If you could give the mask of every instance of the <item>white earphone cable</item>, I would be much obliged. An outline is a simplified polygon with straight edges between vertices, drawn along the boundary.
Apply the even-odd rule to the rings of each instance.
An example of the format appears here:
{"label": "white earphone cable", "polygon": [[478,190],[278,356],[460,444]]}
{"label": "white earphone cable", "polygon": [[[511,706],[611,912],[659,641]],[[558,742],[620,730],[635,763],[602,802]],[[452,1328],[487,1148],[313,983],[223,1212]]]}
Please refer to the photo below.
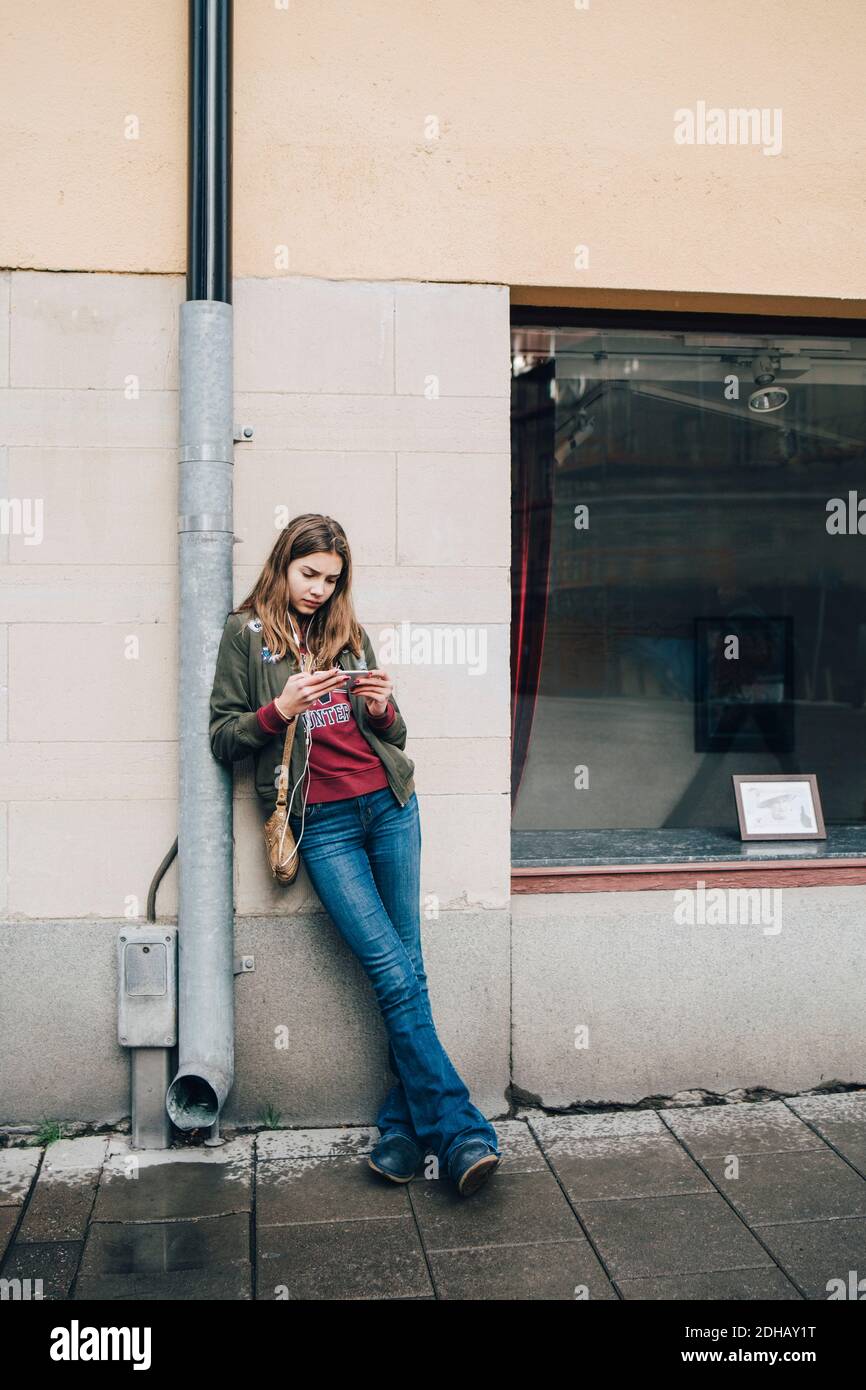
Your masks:
{"label": "white earphone cable", "polygon": [[[303,724],[305,743],[305,764],[300,776],[293,785],[288,804],[285,822],[280,842],[280,863],[283,868],[298,851],[305,827],[305,815],[309,785],[309,778],[302,791],[301,832],[295,844],[295,848],[284,862],[282,858],[283,846],[296,789],[308,774],[312,737],[308,723],[302,713],[297,717]],[[300,653],[301,640],[289,610],[287,614],[299,652],[300,671],[306,671],[306,661],[304,655]]]}

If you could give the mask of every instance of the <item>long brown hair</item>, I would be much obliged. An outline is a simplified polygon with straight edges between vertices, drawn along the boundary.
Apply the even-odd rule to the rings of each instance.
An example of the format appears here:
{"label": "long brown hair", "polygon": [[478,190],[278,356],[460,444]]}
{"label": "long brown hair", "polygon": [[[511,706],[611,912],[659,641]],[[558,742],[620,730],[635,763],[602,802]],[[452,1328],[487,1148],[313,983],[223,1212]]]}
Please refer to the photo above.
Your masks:
{"label": "long brown hair", "polygon": [[294,517],[279,535],[252,591],[232,612],[250,611],[262,621],[262,640],[276,661],[291,651],[298,662],[300,656],[288,619],[289,595],[288,567],[292,561],[317,552],[335,552],[343,561],[343,566],[330,597],[310,616],[305,641],[312,660],[312,669],[326,669],[343,648],[348,646],[359,657],[362,650],[362,634],[355,614],[351,591],[352,569],[349,543],[342,527],[333,517],[309,513]]}

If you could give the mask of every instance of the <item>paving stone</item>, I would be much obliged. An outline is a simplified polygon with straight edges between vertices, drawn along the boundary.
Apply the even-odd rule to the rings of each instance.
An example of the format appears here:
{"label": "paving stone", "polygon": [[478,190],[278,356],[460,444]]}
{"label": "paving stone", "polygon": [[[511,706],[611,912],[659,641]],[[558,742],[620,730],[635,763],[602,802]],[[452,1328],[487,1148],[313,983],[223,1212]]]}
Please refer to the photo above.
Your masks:
{"label": "paving stone", "polygon": [[70,1186],[55,1182],[47,1186],[38,1181],[18,1234],[18,1239],[23,1242],[76,1240],[83,1241],[93,1206],[97,1180],[95,1176],[89,1188],[78,1184]]}
{"label": "paving stone", "polygon": [[808,1095],[791,1097],[784,1102],[791,1110],[823,1131],[824,1124],[851,1123],[866,1127],[866,1088],[861,1090],[822,1095]]}
{"label": "paving stone", "polygon": [[210,1270],[194,1270],[134,1275],[108,1274],[78,1279],[72,1295],[73,1301],[188,1301],[197,1300],[220,1301],[252,1301],[252,1270],[249,1264],[239,1263]]}
{"label": "paving stone", "polygon": [[773,1262],[719,1193],[606,1201],[581,1201],[576,1207],[611,1276],[616,1280],[666,1274],[677,1274],[747,1267],[771,1266]]}
{"label": "paving stone", "polygon": [[571,1240],[584,1237],[580,1226],[552,1174],[538,1172],[502,1174],[498,1169],[481,1188],[466,1198],[461,1198],[448,1178],[410,1184],[410,1196],[426,1251]]}
{"label": "paving stone", "polygon": [[[755,1225],[755,1231],[787,1274],[803,1291],[808,1300],[829,1299],[828,1283],[832,1280],[842,1280],[847,1290],[853,1273],[856,1281],[866,1280],[866,1220],[859,1218],[843,1218],[839,1220]],[[862,1300],[866,1292],[865,1282],[857,1297]]]}
{"label": "paving stone", "polygon": [[36,1173],[42,1154],[42,1147],[19,1146],[0,1149],[0,1205],[21,1205],[26,1198]]}
{"label": "paving stone", "polygon": [[827,1142],[832,1144],[839,1153],[857,1172],[862,1178],[866,1180],[866,1139],[862,1140],[850,1131],[844,1132],[843,1127],[839,1127],[835,1134],[827,1135]]}
{"label": "paving stone", "polygon": [[117,1136],[86,1136],[58,1140],[46,1147],[43,1164],[39,1176],[40,1182],[45,1176],[61,1177],[71,1181],[79,1174],[83,1181],[88,1181],[93,1172],[99,1172],[108,1154],[110,1145]]}
{"label": "paving stone", "polygon": [[185,1270],[213,1271],[217,1268],[240,1263],[248,1263],[250,1259],[250,1222],[247,1214],[234,1214],[193,1221],[138,1223],[91,1223],[81,1268],[81,1277],[89,1279],[99,1275],[116,1276],[174,1273]]}
{"label": "paving stone", "polygon": [[488,1246],[476,1249],[429,1252],[434,1284],[441,1300],[571,1300],[582,1298],[616,1300],[617,1295],[588,1241],[581,1239],[554,1243]]}
{"label": "paving stone", "polygon": [[835,1095],[793,1098],[787,1103],[802,1119],[818,1130],[819,1134],[866,1177],[866,1090]]}
{"label": "paving stone", "polygon": [[2,1263],[6,1250],[11,1240],[13,1232],[21,1214],[21,1209],[17,1206],[2,1206],[0,1210],[0,1263]]}
{"label": "paving stone", "polygon": [[265,1226],[314,1221],[334,1221],[411,1215],[405,1184],[397,1184],[371,1170],[364,1157],[353,1156],[340,1158],[273,1159],[258,1163],[256,1179],[256,1222],[259,1229]]}
{"label": "paving stone", "polygon": [[803,1301],[800,1293],[778,1268],[761,1268],[705,1272],[694,1274],[617,1280],[618,1288],[626,1300],[771,1301]]}
{"label": "paving stone", "polygon": [[257,1299],[278,1301],[282,1298],[310,1300],[387,1299],[399,1297],[429,1296],[433,1291],[412,1216],[392,1218],[263,1227],[257,1233]]}
{"label": "paving stone", "polygon": [[99,1222],[153,1221],[215,1216],[251,1210],[252,1197],[252,1139],[245,1138],[216,1149],[136,1150],[113,1141],[96,1197],[92,1220]]}
{"label": "paving stone", "polygon": [[106,1166],[120,1171],[151,1166],[205,1162],[209,1165],[243,1169],[252,1159],[256,1141],[252,1134],[234,1137],[219,1145],[211,1147],[203,1143],[193,1144],[181,1143],[168,1149],[138,1149],[133,1147],[130,1135],[116,1133],[109,1137]]}
{"label": "paving stone", "polygon": [[358,1126],[343,1128],[263,1131],[256,1136],[256,1151],[258,1160],[363,1155],[369,1153],[379,1138],[378,1128],[370,1126]]}
{"label": "paving stone", "polygon": [[738,1178],[725,1177],[726,1159],[708,1158],[704,1160],[708,1172],[750,1225],[760,1222],[782,1222],[856,1216],[866,1216],[866,1182],[832,1151],[824,1147],[823,1151],[805,1151],[770,1154],[751,1154],[741,1157]]}
{"label": "paving stone", "polygon": [[762,1102],[706,1107],[696,1111],[663,1111],[665,1122],[696,1158],[733,1154],[740,1156],[751,1153],[824,1148],[822,1142],[783,1102]]}
{"label": "paving stone", "polygon": [[866,1180],[866,1141],[862,1142],[858,1140],[848,1138],[843,1134],[838,1134],[834,1137],[827,1138],[845,1159],[858,1173],[862,1178]]}
{"label": "paving stone", "polygon": [[564,1155],[579,1155],[586,1139],[617,1138],[640,1136],[667,1138],[670,1134],[655,1110],[600,1112],[583,1115],[565,1115],[540,1118],[530,1115],[528,1123],[548,1157],[553,1158]]}
{"label": "paving stone", "polygon": [[559,1152],[551,1161],[570,1198],[581,1200],[627,1197],[672,1195],[682,1192],[713,1191],[712,1184],[674,1138],[652,1135],[634,1135],[624,1138],[584,1139],[575,1154]]}
{"label": "paving stone", "polygon": [[526,1123],[516,1120],[493,1122],[503,1160],[496,1171],[497,1176],[516,1172],[548,1171],[548,1163],[533,1133]]}
{"label": "paving stone", "polygon": [[18,1237],[21,1241],[64,1241],[84,1239],[101,1171],[108,1149],[108,1140],[104,1137],[84,1137],[58,1141],[47,1148]]}
{"label": "paving stone", "polygon": [[64,1242],[20,1243],[16,1241],[12,1246],[3,1268],[3,1279],[42,1279],[42,1297],[46,1300],[67,1300],[81,1258],[82,1242]]}

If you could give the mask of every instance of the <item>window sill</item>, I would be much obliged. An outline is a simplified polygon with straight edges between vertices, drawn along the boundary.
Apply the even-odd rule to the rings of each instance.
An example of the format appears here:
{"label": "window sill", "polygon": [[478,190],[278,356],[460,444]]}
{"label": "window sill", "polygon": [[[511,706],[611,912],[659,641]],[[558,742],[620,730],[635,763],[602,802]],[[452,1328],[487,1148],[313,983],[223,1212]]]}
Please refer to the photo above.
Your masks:
{"label": "window sill", "polygon": [[826,841],[741,841],[735,831],[724,829],[568,831],[512,831],[512,893],[628,891],[693,887],[698,879],[711,880],[714,886],[810,886],[866,883],[866,825],[828,826]]}

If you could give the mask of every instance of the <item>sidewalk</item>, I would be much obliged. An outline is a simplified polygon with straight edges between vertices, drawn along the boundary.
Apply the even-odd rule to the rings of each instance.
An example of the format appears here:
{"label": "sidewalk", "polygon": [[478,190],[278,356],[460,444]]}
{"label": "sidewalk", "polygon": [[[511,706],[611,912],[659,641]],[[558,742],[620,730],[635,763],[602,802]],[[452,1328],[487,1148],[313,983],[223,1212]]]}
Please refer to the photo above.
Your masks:
{"label": "sidewalk", "polygon": [[166,1151],[131,1151],[128,1136],[116,1133],[0,1150],[0,1243],[3,1279],[41,1280],[45,1299],[574,1299],[827,1300],[829,1280],[839,1280],[842,1297],[857,1297],[856,1280],[866,1278],[866,1093],[862,1091],[717,1106],[559,1115],[528,1108],[496,1126],[505,1160],[487,1185],[468,1199],[459,1198],[448,1180],[418,1174],[409,1185],[392,1184],[369,1169],[364,1159],[379,1135],[374,1127],[230,1134],[220,1149],[185,1146]]}

